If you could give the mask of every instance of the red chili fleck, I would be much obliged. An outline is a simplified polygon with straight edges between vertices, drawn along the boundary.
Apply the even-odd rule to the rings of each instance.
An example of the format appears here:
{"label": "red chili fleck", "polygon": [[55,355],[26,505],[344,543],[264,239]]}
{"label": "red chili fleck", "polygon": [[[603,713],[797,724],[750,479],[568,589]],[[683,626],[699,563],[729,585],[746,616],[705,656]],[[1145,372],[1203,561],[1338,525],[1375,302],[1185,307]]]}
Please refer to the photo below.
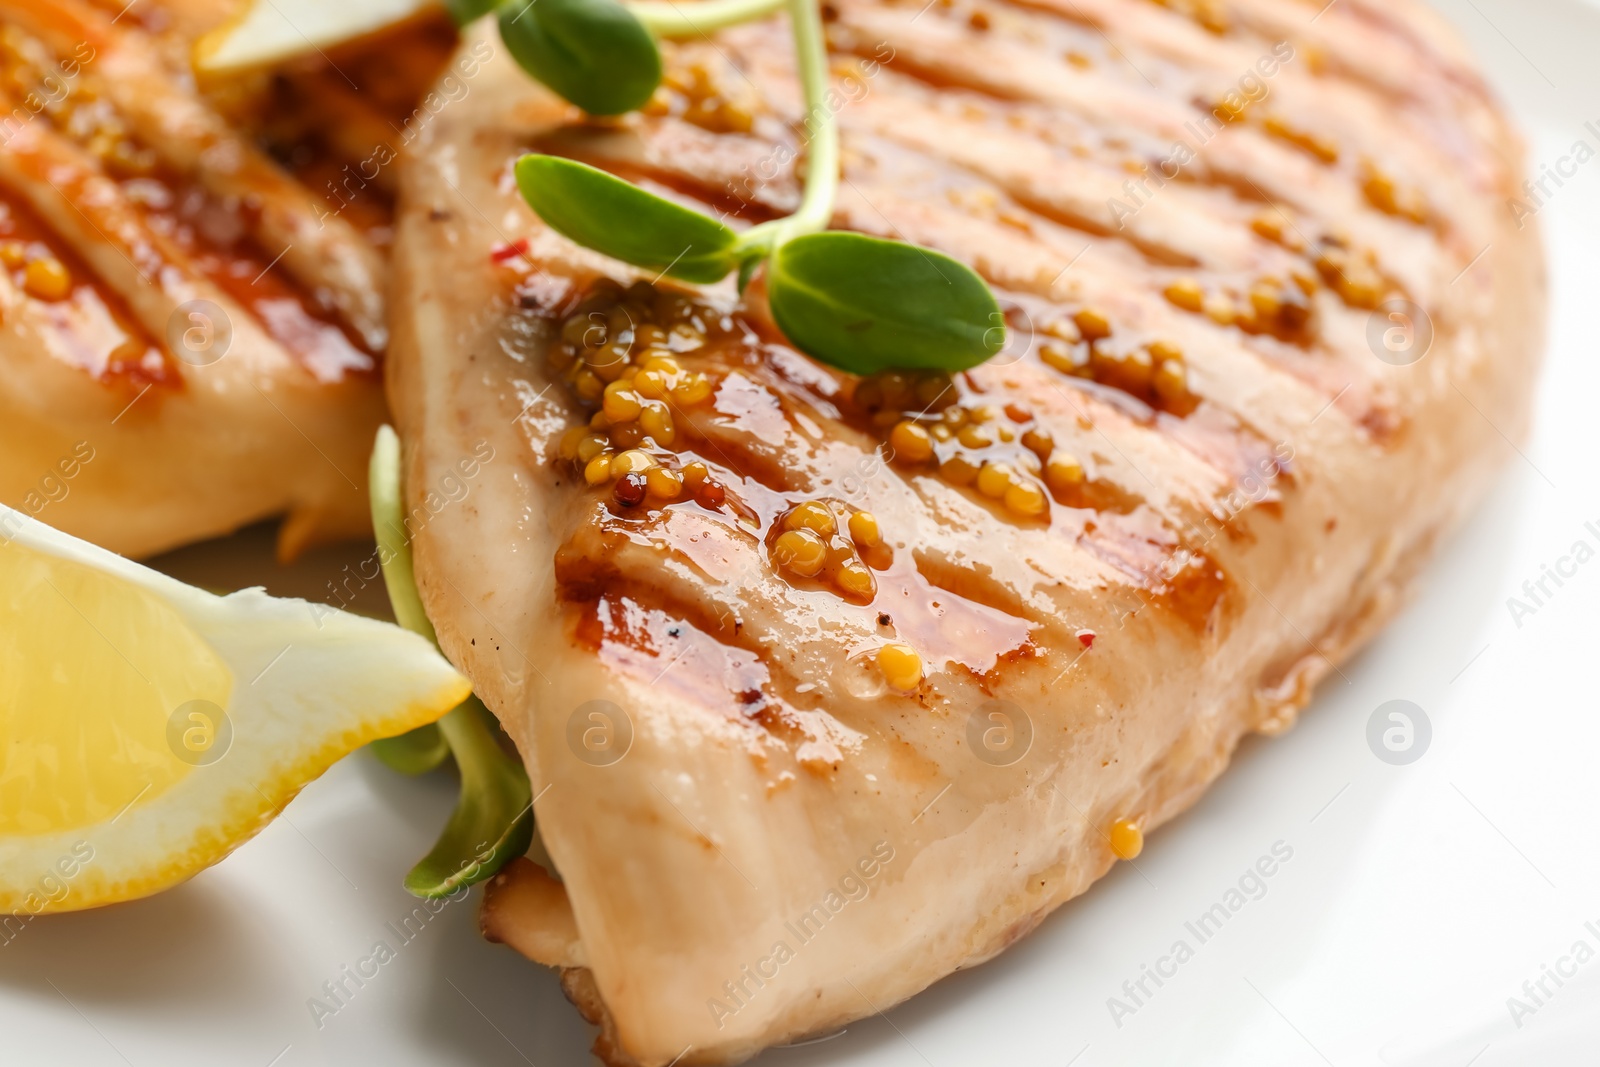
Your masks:
{"label": "red chili fleck", "polygon": [[646,494],[647,483],[644,476],[636,472],[632,472],[619,479],[615,485],[614,494],[617,503],[625,507],[636,507],[644,501]]}
{"label": "red chili fleck", "polygon": [[497,244],[491,251],[490,255],[492,260],[497,263],[503,263],[509,260],[528,253],[530,246],[527,238],[521,238],[509,244],[503,243]]}
{"label": "red chili fleck", "polygon": [[1096,635],[1092,630],[1085,629],[1077,631],[1076,635],[1081,645],[1086,649],[1092,648]]}

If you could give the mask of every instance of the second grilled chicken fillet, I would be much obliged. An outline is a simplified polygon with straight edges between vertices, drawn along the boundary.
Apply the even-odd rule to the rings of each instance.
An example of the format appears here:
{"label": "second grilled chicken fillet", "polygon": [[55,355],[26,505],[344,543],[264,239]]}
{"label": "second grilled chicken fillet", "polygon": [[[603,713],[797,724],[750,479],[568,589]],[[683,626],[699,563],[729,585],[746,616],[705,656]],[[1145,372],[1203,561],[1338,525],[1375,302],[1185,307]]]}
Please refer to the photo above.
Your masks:
{"label": "second grilled chicken fillet", "polygon": [[368,528],[364,486],[365,458],[385,409],[377,363],[386,344],[384,227],[357,228],[358,211],[343,212],[276,163],[196,92],[186,66],[186,35],[204,28],[192,3],[120,13],[77,0],[0,1],[0,111],[0,371],[0,500],[62,529],[128,555],[143,556],[286,512],[279,548],[288,555],[312,540],[359,535]]}

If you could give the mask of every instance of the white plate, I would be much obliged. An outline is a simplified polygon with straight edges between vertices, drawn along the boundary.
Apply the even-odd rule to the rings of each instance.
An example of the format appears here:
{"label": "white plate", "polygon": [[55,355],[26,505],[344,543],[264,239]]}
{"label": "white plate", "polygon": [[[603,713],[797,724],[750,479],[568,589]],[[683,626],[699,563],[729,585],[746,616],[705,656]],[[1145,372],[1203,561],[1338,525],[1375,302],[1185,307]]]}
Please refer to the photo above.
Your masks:
{"label": "white plate", "polygon": [[[1136,867],[1124,865],[994,963],[949,979],[909,1003],[823,1043],[766,1053],[759,1067],[962,1067],[973,1064],[1467,1067],[1594,1065],[1600,1043],[1600,958],[1590,959],[1536,1006],[1522,989],[1582,942],[1600,952],[1600,805],[1595,786],[1600,737],[1594,667],[1600,630],[1600,559],[1585,564],[1536,614],[1514,621],[1505,601],[1582,539],[1600,547],[1600,454],[1595,306],[1600,287],[1600,159],[1581,167],[1539,212],[1554,266],[1553,342],[1540,391],[1537,435],[1508,465],[1486,508],[1441,554],[1418,601],[1323,692],[1295,730],[1277,741],[1247,743],[1229,774],[1186,816],[1155,834]],[[0,949],[0,1063],[92,1065],[520,1065],[588,1064],[592,1034],[562,997],[551,973],[477,937],[474,902],[455,904],[397,934],[418,904],[400,889],[400,874],[428,848],[455,790],[447,775],[407,781],[358,754],[312,785],[274,825],[224,863],[163,896],[97,912],[36,920]],[[1450,0],[1443,5],[1472,41],[1526,127],[1534,161],[1556,164],[1579,138],[1600,149],[1600,78],[1600,9],[1569,0]],[[221,586],[250,581],[321,600],[351,554],[323,553],[286,575],[271,568],[263,530],[171,557],[164,564],[187,579]],[[1409,766],[1380,763],[1366,743],[1368,717],[1389,699],[1414,700],[1432,721],[1432,746]],[[1187,929],[1279,841],[1294,851],[1263,888],[1203,944]],[[319,1027],[307,1002],[382,939],[397,956]],[[1195,950],[1189,959],[1135,1004],[1123,990],[1182,938]],[[1114,1021],[1110,997],[1137,1008]],[[1508,997],[1537,1009],[1514,1020]]]}

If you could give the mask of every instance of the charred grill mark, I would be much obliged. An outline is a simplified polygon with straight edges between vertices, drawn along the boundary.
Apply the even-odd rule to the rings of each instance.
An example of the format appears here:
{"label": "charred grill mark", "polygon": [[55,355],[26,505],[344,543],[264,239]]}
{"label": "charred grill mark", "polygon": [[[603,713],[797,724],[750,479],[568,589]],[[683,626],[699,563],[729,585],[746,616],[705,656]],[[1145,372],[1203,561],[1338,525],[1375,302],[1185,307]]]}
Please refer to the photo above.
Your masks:
{"label": "charred grill mark", "polygon": [[[1058,225],[1088,233],[1109,233],[1111,228],[1060,209],[1051,201],[1047,185],[1023,197],[1014,182],[1001,182],[1005,194],[998,192],[991,172],[969,170],[951,161],[949,153],[926,155],[924,141],[909,139],[902,131],[915,123],[862,125],[856,115],[859,108],[846,108],[842,117],[852,146],[883,163],[885,152],[908,163],[921,164],[931,181],[953,190],[964,183],[971,186],[974,200],[986,200],[993,211],[978,210],[970,199],[959,203],[965,219],[981,227],[1004,226],[1008,240],[1019,240],[1018,234],[1033,231],[1028,243],[1042,249],[1049,248],[1049,230]],[[1261,280],[1276,277],[1282,287],[1287,275],[1317,276],[1305,260],[1247,232],[1256,224],[1247,218],[1249,205],[1270,203],[1258,184],[1228,170],[1196,166],[1194,175],[1182,174],[1180,184],[1198,189],[1208,184],[1228,192],[1231,199],[1215,211],[1200,212],[1231,217],[1261,263],[1251,275],[1216,275],[1232,295],[1233,310],[1217,327],[1270,335],[1296,348],[1321,351],[1316,320],[1309,310],[1281,321],[1251,318]],[[914,167],[901,166],[885,179],[859,173],[859,160],[850,176],[851,188],[860,190],[874,209],[848,219],[856,228],[889,236],[902,236],[903,214],[885,192],[890,186],[900,192]],[[685,162],[652,162],[648,174],[674,188],[693,194],[703,206],[738,209],[757,200],[740,195],[727,204],[726,179],[720,184],[696,173],[692,165]],[[655,143],[657,136],[666,140],[666,148],[683,136],[701,142],[719,140],[713,135],[695,129],[685,134],[685,123],[662,119],[644,132],[644,156],[656,161],[679,160],[683,156]],[[879,72],[876,98],[869,93],[862,105],[869,108],[887,92],[899,107],[909,107],[913,116],[926,112],[928,94],[893,74]],[[1324,396],[1331,399],[1354,378],[1370,378],[1375,372],[1369,367],[1352,365],[1352,374],[1327,389],[1321,377],[1281,357],[1272,346],[1252,344],[1250,348],[1302,380],[1324,389]],[[1119,241],[1136,250],[1149,263],[1193,263],[1191,255],[1139,237],[1136,230],[1116,233]],[[944,127],[958,122],[956,101],[940,100],[936,117]],[[1301,308],[1299,291],[1287,286],[1272,302],[1275,308]],[[1092,154],[1107,175],[1116,173],[1114,155],[1103,148]],[[788,181],[761,211],[762,216],[794,195]],[[1357,421],[1363,426],[1381,428],[1389,421],[1368,408]],[[740,142],[739,154],[754,150],[758,142],[745,135],[725,135],[720,140]],[[762,45],[741,37],[758,68],[765,56]],[[1351,291],[1339,271],[1333,271],[1334,288],[1344,294]],[[887,128],[887,135],[855,136],[852,131]],[[694,150],[702,157],[713,155],[715,150],[702,143]],[[767,195],[769,186],[756,186],[755,199]],[[626,172],[630,168],[613,161],[612,168]],[[969,100],[964,108],[983,110]],[[770,485],[770,474],[762,474],[760,479]],[[988,114],[989,119],[1005,118],[1003,114]],[[784,147],[781,143],[772,145],[774,153]],[[1302,224],[1315,229],[1312,219]],[[1148,403],[1150,398],[1129,394]]]}
{"label": "charred grill mark", "polygon": [[[54,261],[64,270],[66,281],[61,291],[27,303],[31,317],[49,325],[74,363],[103,383],[118,382],[136,387],[153,383],[177,390],[183,385],[162,345],[143,327],[124,297],[99,282],[96,273],[74,246],[49,227],[21,198],[0,191],[0,257],[5,258],[5,272],[19,300],[27,300],[29,264]],[[4,177],[0,174],[0,190],[4,188]]]}
{"label": "charred grill mark", "polygon": [[[342,210],[350,206],[376,241],[390,217],[386,198],[336,209],[316,219],[313,197],[275,171],[167,70],[148,58],[162,48],[134,23],[106,23],[101,13],[66,0],[51,0],[18,14],[0,1],[6,20],[0,63],[13,85],[48,104],[7,144],[3,180],[15,197],[29,199],[52,217],[55,238],[75,247],[102,303],[121,303],[140,321],[149,349],[165,353],[166,317],[151,289],[177,293],[187,282],[208,281],[250,313],[262,330],[322,383],[373,372],[377,365],[373,329],[357,329],[345,294],[295,266],[299,255],[292,246],[267,248],[262,242],[279,228],[343,226]],[[129,111],[119,84],[137,79],[182,103],[183,115],[169,126],[151,126]],[[289,156],[315,155],[305,99],[299,98],[279,127],[258,131]],[[243,153],[236,168],[251,194],[219,193],[207,175],[206,150],[218,155],[231,146]],[[451,43],[434,31],[435,42],[418,46],[442,63]],[[341,250],[377,262],[377,254],[352,235]],[[419,33],[410,29],[394,35],[388,51],[407,50]],[[107,244],[123,253],[106,264],[97,261]],[[416,92],[428,70],[422,70],[409,91]],[[139,278],[123,277],[127,265]],[[128,364],[113,357],[108,367]],[[40,87],[47,75],[54,89]],[[345,63],[361,62],[356,52]]]}
{"label": "charred grill mark", "polygon": [[729,636],[719,621],[706,618],[701,610],[666,597],[658,586],[631,589],[621,582],[592,599],[576,603],[572,623],[574,640],[595,653],[601,661],[647,690],[671,692],[685,705],[719,715],[727,722],[749,732],[751,741],[758,745],[762,737],[770,737],[812,773],[826,773],[844,759],[844,750],[857,744],[858,736],[824,709],[817,695],[808,699],[795,692],[795,679],[777,674],[785,668],[781,650],[754,648]]}

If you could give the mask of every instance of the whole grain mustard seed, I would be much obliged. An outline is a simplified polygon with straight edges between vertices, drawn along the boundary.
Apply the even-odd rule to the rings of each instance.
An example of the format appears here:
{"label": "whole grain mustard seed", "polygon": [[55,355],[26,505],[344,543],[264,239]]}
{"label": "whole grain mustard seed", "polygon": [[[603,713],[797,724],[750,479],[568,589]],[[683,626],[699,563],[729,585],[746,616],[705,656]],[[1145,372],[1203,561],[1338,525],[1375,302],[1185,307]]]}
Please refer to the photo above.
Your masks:
{"label": "whole grain mustard seed", "polygon": [[1186,310],[1198,313],[1203,309],[1206,294],[1196,280],[1188,278],[1176,280],[1167,287],[1164,294],[1171,303]]}
{"label": "whole grain mustard seed", "polygon": [[873,548],[881,542],[881,533],[877,519],[870,512],[858,511],[849,518],[849,531],[852,539],[859,548]]}
{"label": "whole grain mustard seed", "polygon": [[970,485],[978,476],[981,466],[963,455],[958,454],[942,462],[938,468],[940,476],[952,484],[958,486]]}
{"label": "whole grain mustard seed", "polygon": [[836,520],[827,505],[817,501],[808,501],[797,506],[785,520],[786,527],[792,530],[807,529],[824,539],[832,537],[837,528]]}
{"label": "whole grain mustard seed", "polygon": [[630,382],[618,380],[605,387],[601,409],[612,423],[625,423],[638,418],[643,410],[639,395],[635,392]]}
{"label": "whole grain mustard seed", "polygon": [[1137,822],[1127,819],[1119,819],[1112,824],[1109,833],[1112,851],[1119,859],[1128,860],[1135,859],[1142,851],[1144,837],[1141,829]]}
{"label": "whole grain mustard seed", "polygon": [[58,301],[65,299],[71,292],[72,280],[67,268],[57,259],[51,257],[32,260],[24,267],[23,287],[30,294],[41,300]]}
{"label": "whole grain mustard seed", "polygon": [[869,568],[859,561],[851,560],[841,566],[835,578],[836,585],[848,595],[862,599],[869,599],[875,594],[876,582]]}
{"label": "whole grain mustard seed", "polygon": [[852,511],[827,500],[807,500],[797,504],[777,520],[776,527],[781,532],[772,544],[771,557],[775,566],[792,575],[816,579],[842,595],[869,602],[877,593],[876,579],[862,552],[886,565],[889,552],[880,545],[881,537],[874,517],[864,512]]}
{"label": "whole grain mustard seed", "polygon": [[1075,313],[1073,320],[1084,340],[1093,341],[1110,337],[1112,332],[1110,321],[1106,315],[1097,309],[1085,308]]}
{"label": "whole grain mustard seed", "polygon": [[773,546],[773,560],[779,567],[804,577],[812,577],[819,573],[827,561],[827,546],[823,539],[814,532],[808,529],[788,530],[778,536]]}
{"label": "whole grain mustard seed", "polygon": [[683,478],[678,472],[662,467],[653,467],[645,473],[646,484],[649,495],[665,502],[676,500],[682,494]]}
{"label": "whole grain mustard seed", "polygon": [[925,462],[933,456],[933,448],[932,441],[928,431],[917,423],[910,420],[903,420],[895,424],[890,434],[889,443],[897,457],[913,463]]}
{"label": "whole grain mustard seed", "polygon": [[892,689],[904,693],[914,692],[922,683],[924,676],[923,664],[920,655],[908,645],[897,643],[883,645],[877,652],[877,663],[886,682]]}
{"label": "whole grain mustard seed", "polygon": [[643,473],[655,465],[655,461],[648,453],[638,450],[629,450],[616,455],[612,460],[610,466],[610,478],[620,478],[631,473]]}
{"label": "whole grain mustard seed", "polygon": [[1073,455],[1061,451],[1052,454],[1045,466],[1045,479],[1050,488],[1058,492],[1065,492],[1084,483],[1085,471],[1080,461]]}
{"label": "whole grain mustard seed", "polygon": [[1007,488],[1004,497],[1004,502],[1007,510],[1022,517],[1038,517],[1048,510],[1048,498],[1042,489],[1032,480],[1019,480]]}
{"label": "whole grain mustard seed", "polygon": [[1176,360],[1165,360],[1156,368],[1152,384],[1157,395],[1164,401],[1171,403],[1177,402],[1189,396],[1187,372],[1183,364]]}
{"label": "whole grain mustard seed", "polygon": [[994,499],[1001,499],[1016,479],[1015,471],[1008,464],[990,462],[983,465],[977,476],[977,486],[980,493]]}
{"label": "whole grain mustard seed", "polygon": [[585,480],[592,486],[604,484],[611,480],[611,469],[612,455],[608,452],[601,452],[588,462],[584,469]]}
{"label": "whole grain mustard seed", "polygon": [[613,492],[614,498],[618,505],[627,508],[636,507],[645,501],[647,494],[647,482],[645,476],[638,473],[628,473],[617,480]]}

